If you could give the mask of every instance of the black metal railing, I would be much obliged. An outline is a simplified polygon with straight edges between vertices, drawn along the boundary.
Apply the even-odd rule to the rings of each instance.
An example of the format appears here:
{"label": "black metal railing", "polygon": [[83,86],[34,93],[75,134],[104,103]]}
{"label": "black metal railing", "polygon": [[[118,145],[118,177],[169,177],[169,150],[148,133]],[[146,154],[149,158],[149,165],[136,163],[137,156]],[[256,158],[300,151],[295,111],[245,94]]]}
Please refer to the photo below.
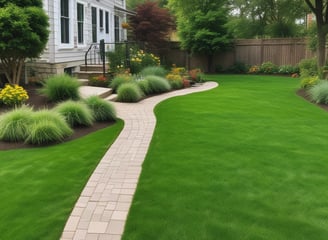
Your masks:
{"label": "black metal railing", "polygon": [[100,43],[95,43],[91,44],[89,48],[85,54],[85,67],[87,72],[88,66],[95,65],[102,65],[103,70],[103,74],[106,75],[106,66],[110,61],[107,52],[112,51],[114,51],[116,45],[125,45],[125,66],[128,67],[130,66],[130,45],[134,43],[132,42],[127,42],[129,41],[110,43],[105,43],[104,40],[101,40]]}

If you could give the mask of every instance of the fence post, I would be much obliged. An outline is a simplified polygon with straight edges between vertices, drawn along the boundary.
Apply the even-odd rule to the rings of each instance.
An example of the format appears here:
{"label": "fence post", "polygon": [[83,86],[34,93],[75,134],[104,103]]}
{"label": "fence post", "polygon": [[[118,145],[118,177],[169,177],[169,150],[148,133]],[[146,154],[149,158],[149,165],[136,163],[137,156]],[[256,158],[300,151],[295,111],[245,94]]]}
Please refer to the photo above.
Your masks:
{"label": "fence post", "polygon": [[100,42],[100,54],[102,62],[103,72],[103,76],[105,76],[105,58],[106,60],[105,51],[105,43],[104,39],[101,39]]}

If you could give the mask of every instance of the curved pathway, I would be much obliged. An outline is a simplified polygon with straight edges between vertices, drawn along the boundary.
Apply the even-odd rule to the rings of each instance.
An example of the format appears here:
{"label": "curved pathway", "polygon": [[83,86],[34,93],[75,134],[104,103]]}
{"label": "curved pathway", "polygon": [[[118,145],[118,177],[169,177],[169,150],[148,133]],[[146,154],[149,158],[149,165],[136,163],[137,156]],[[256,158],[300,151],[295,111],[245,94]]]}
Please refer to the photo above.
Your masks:
{"label": "curved pathway", "polygon": [[114,103],[118,117],[124,120],[124,128],[116,140],[109,149],[104,156],[90,178],[73,209],[64,230],[60,240],[119,240],[122,236],[127,216],[142,168],[142,164],[146,155],[152,137],[156,122],[155,116],[153,112],[154,107],[160,102],[166,99],[176,96],[184,95],[196,92],[205,91],[217,87],[218,84],[214,82],[206,82],[206,83],[193,87],[167,93],[148,98],[138,103]]}

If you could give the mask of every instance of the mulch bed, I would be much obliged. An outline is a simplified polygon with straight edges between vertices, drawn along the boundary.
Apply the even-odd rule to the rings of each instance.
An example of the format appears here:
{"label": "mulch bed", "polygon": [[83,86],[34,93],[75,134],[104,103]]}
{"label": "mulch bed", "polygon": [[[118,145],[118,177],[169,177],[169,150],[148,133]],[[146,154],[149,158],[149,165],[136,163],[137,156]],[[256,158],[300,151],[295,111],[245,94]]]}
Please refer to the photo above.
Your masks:
{"label": "mulch bed", "polygon": [[328,105],[326,104],[322,104],[318,103],[318,104],[311,102],[310,98],[307,93],[305,89],[300,89],[297,91],[297,95],[301,96],[302,97],[306,100],[318,106],[327,111],[328,111]]}
{"label": "mulch bed", "polygon": [[[37,93],[37,87],[33,86],[26,86],[25,89],[27,90],[29,97],[28,101],[25,103],[31,106],[36,110],[39,109],[50,108],[54,107],[55,104],[47,101],[46,97],[42,96],[41,95]],[[88,134],[104,128],[109,126],[113,124],[113,122],[96,122],[90,127],[79,127],[73,128],[74,132],[70,137],[65,139],[64,142],[70,141],[79,138]],[[39,147],[41,146],[30,145],[23,143],[13,143],[0,141],[0,151],[2,150],[6,150],[22,148],[28,148]],[[0,106],[0,113],[9,110],[9,109],[3,106]],[[52,144],[50,145],[55,145],[56,143]]]}

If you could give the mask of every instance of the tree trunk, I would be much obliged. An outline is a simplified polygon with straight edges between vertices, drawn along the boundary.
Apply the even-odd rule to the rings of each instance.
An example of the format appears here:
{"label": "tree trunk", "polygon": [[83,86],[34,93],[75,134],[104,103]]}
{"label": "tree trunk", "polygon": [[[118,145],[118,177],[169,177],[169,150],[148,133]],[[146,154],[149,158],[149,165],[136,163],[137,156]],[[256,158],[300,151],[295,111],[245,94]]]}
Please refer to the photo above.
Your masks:
{"label": "tree trunk", "polygon": [[326,31],[321,27],[322,28],[318,28],[318,46],[317,51],[318,61],[318,65],[319,69],[325,65],[326,61]]}
{"label": "tree trunk", "polygon": [[4,67],[4,71],[7,79],[10,84],[15,84],[19,85],[21,74],[24,62],[25,62],[25,59],[16,59],[10,58],[12,59],[5,58],[3,59],[1,59],[1,61]]}
{"label": "tree trunk", "polygon": [[211,73],[213,61],[213,55],[208,55],[208,60],[207,58],[208,62],[207,71],[209,73]]}

